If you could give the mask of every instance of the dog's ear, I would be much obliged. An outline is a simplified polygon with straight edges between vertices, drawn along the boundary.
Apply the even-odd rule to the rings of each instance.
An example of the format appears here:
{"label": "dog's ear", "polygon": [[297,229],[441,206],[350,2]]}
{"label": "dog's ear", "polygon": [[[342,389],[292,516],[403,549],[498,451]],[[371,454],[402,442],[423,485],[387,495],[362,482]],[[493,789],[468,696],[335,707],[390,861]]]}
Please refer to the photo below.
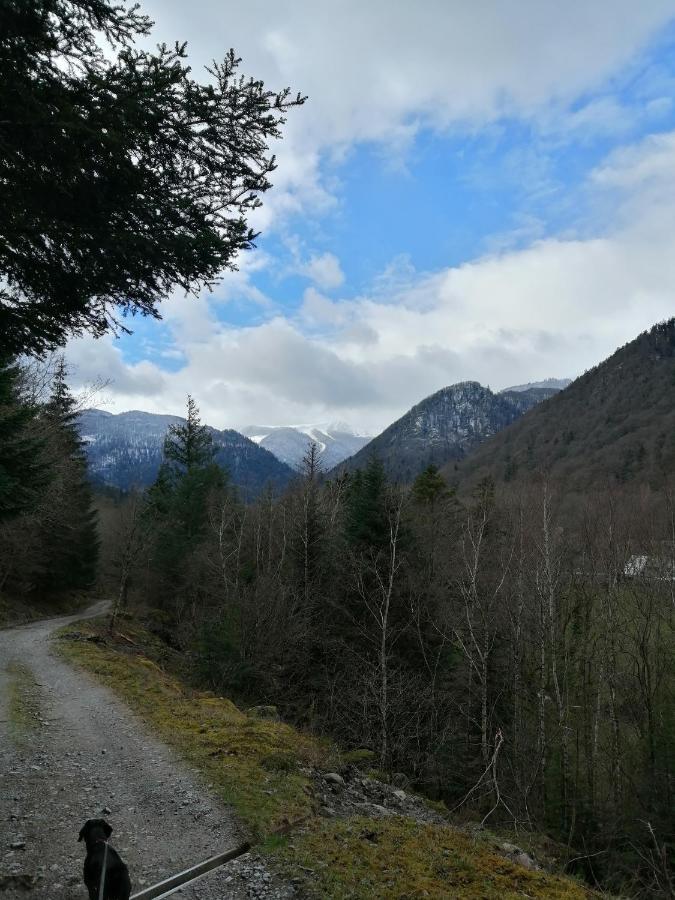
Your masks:
{"label": "dog's ear", "polygon": [[107,838],[109,838],[112,833],[113,829],[111,825],[107,822],[104,819],[103,824],[103,828],[105,832]]}
{"label": "dog's ear", "polygon": [[83,841],[85,838],[85,834],[87,827],[87,823],[85,823],[85,824],[79,832],[78,841],[79,842]]}

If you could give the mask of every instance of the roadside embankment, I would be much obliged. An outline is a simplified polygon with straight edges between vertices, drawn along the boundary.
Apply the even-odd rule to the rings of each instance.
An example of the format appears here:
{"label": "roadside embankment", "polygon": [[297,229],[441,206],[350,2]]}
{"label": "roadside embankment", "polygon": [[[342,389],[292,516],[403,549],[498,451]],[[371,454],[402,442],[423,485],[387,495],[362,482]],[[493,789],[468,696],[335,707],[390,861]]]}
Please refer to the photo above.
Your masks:
{"label": "roadside embankment", "polygon": [[523,850],[479,829],[460,829],[447,822],[443,813],[411,793],[373,779],[336,751],[328,742],[279,722],[273,707],[261,707],[244,712],[228,699],[192,689],[172,672],[177,661],[170,650],[138,623],[127,619],[113,637],[101,621],[82,622],[61,631],[59,652],[72,662],[86,669],[123,699],[165,741],[198,770],[233,809],[252,836],[261,842],[262,850],[271,865],[290,879],[300,896],[323,898],[454,898],[578,900],[599,896],[573,879],[543,871]]}

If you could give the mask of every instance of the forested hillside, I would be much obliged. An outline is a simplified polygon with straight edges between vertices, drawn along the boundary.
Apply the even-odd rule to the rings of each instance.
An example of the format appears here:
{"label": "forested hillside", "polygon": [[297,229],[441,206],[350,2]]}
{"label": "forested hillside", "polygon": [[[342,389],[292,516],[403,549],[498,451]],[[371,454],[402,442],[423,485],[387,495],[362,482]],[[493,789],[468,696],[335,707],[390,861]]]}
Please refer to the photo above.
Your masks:
{"label": "forested hillside", "polygon": [[[180,417],[136,411],[125,412],[114,415],[103,410],[87,409],[78,414],[77,423],[86,452],[90,476],[95,484],[111,487],[126,491],[133,488],[140,489],[150,486],[156,478],[162,461],[162,449],[169,427],[186,421]],[[215,450],[214,459],[227,473],[232,483],[238,487],[244,497],[253,499],[266,485],[279,490],[286,486],[296,473],[267,450],[232,429],[222,430],[209,428]]]}
{"label": "forested hillside", "polygon": [[508,426],[533,406],[557,392],[557,388],[528,388],[495,393],[475,382],[468,381],[447,387],[424,399],[338,467],[338,471],[353,471],[365,465],[373,455],[381,461],[388,476],[396,480],[409,483],[428,465],[441,466],[451,460],[459,460],[485,440]]}
{"label": "forested hillside", "polygon": [[524,484],[536,477],[545,476],[564,484],[567,491],[584,491],[601,485],[664,484],[675,470],[675,318],[655,326],[615,352],[610,358],[587,372],[568,387],[474,451],[458,468],[448,467],[445,474],[450,478],[472,486],[488,475],[500,482]]}
{"label": "forested hillside", "polygon": [[488,480],[460,502],[436,469],[430,466],[407,490],[391,483],[376,458],[358,472],[322,484],[314,452],[306,457],[303,476],[285,495],[246,506],[210,472],[209,451],[187,464],[187,434],[175,432],[165,472],[148,494],[126,507],[111,561],[118,588],[117,614],[137,598],[158,608],[173,647],[189,654],[201,684],[252,703],[273,703],[293,721],[330,735],[384,773],[403,773],[416,787],[457,813],[495,825],[542,830],[568,847],[571,870],[631,896],[651,896],[645,885],[654,883],[655,842],[664,854],[673,832],[671,774],[675,741],[673,670],[673,498],[670,484],[623,486],[611,494],[589,489],[570,509],[567,496],[543,482],[497,490]]}

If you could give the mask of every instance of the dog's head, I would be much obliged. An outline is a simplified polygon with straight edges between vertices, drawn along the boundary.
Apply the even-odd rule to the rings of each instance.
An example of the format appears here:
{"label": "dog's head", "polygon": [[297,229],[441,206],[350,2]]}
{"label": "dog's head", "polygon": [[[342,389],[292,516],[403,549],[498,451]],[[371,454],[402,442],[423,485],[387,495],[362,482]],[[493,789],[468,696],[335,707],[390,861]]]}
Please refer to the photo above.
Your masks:
{"label": "dog's head", "polygon": [[85,841],[87,846],[99,840],[107,840],[110,836],[113,830],[111,825],[103,819],[89,819],[84,825],[80,831],[78,841]]}

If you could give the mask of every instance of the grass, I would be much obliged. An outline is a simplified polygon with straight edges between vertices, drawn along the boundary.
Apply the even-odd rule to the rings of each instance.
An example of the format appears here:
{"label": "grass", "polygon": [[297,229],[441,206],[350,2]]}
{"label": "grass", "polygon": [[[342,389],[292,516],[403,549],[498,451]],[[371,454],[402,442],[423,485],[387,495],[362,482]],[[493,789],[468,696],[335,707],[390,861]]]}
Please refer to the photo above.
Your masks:
{"label": "grass", "polygon": [[524,868],[495,853],[487,841],[472,837],[454,828],[439,825],[419,823],[399,817],[376,821],[366,818],[320,821],[277,852],[290,867],[299,866],[306,872],[306,889],[310,896],[335,898],[339,900],[380,900],[424,898],[461,898],[467,900],[512,900],[526,898],[545,898],[549,900],[583,900],[594,895],[574,880]]}
{"label": "grass", "polygon": [[[287,875],[301,878],[308,897],[359,900],[375,898],[454,898],[458,900],[528,898],[535,900],[582,900],[596,895],[573,880],[524,869],[494,852],[489,839],[473,837],[449,825],[432,825],[398,817],[377,820],[363,817],[325,820],[314,816],[311,769],[331,770],[341,762],[329,744],[277,721],[253,718],[240,710],[228,699],[190,689],[185,683],[164,669],[167,648],[135,622],[124,622],[124,636],[106,637],[102,622],[88,621],[62,630],[60,648],[62,655],[103,681],[206,778],[261,842],[261,850]],[[303,819],[287,838],[274,833],[280,826]],[[104,637],[105,643],[81,639]]]}
{"label": "grass", "polygon": [[7,665],[6,670],[9,676],[9,687],[8,708],[10,733],[17,743],[22,744],[29,742],[41,719],[41,709],[39,697],[39,688],[30,669],[18,663],[13,662]]}

